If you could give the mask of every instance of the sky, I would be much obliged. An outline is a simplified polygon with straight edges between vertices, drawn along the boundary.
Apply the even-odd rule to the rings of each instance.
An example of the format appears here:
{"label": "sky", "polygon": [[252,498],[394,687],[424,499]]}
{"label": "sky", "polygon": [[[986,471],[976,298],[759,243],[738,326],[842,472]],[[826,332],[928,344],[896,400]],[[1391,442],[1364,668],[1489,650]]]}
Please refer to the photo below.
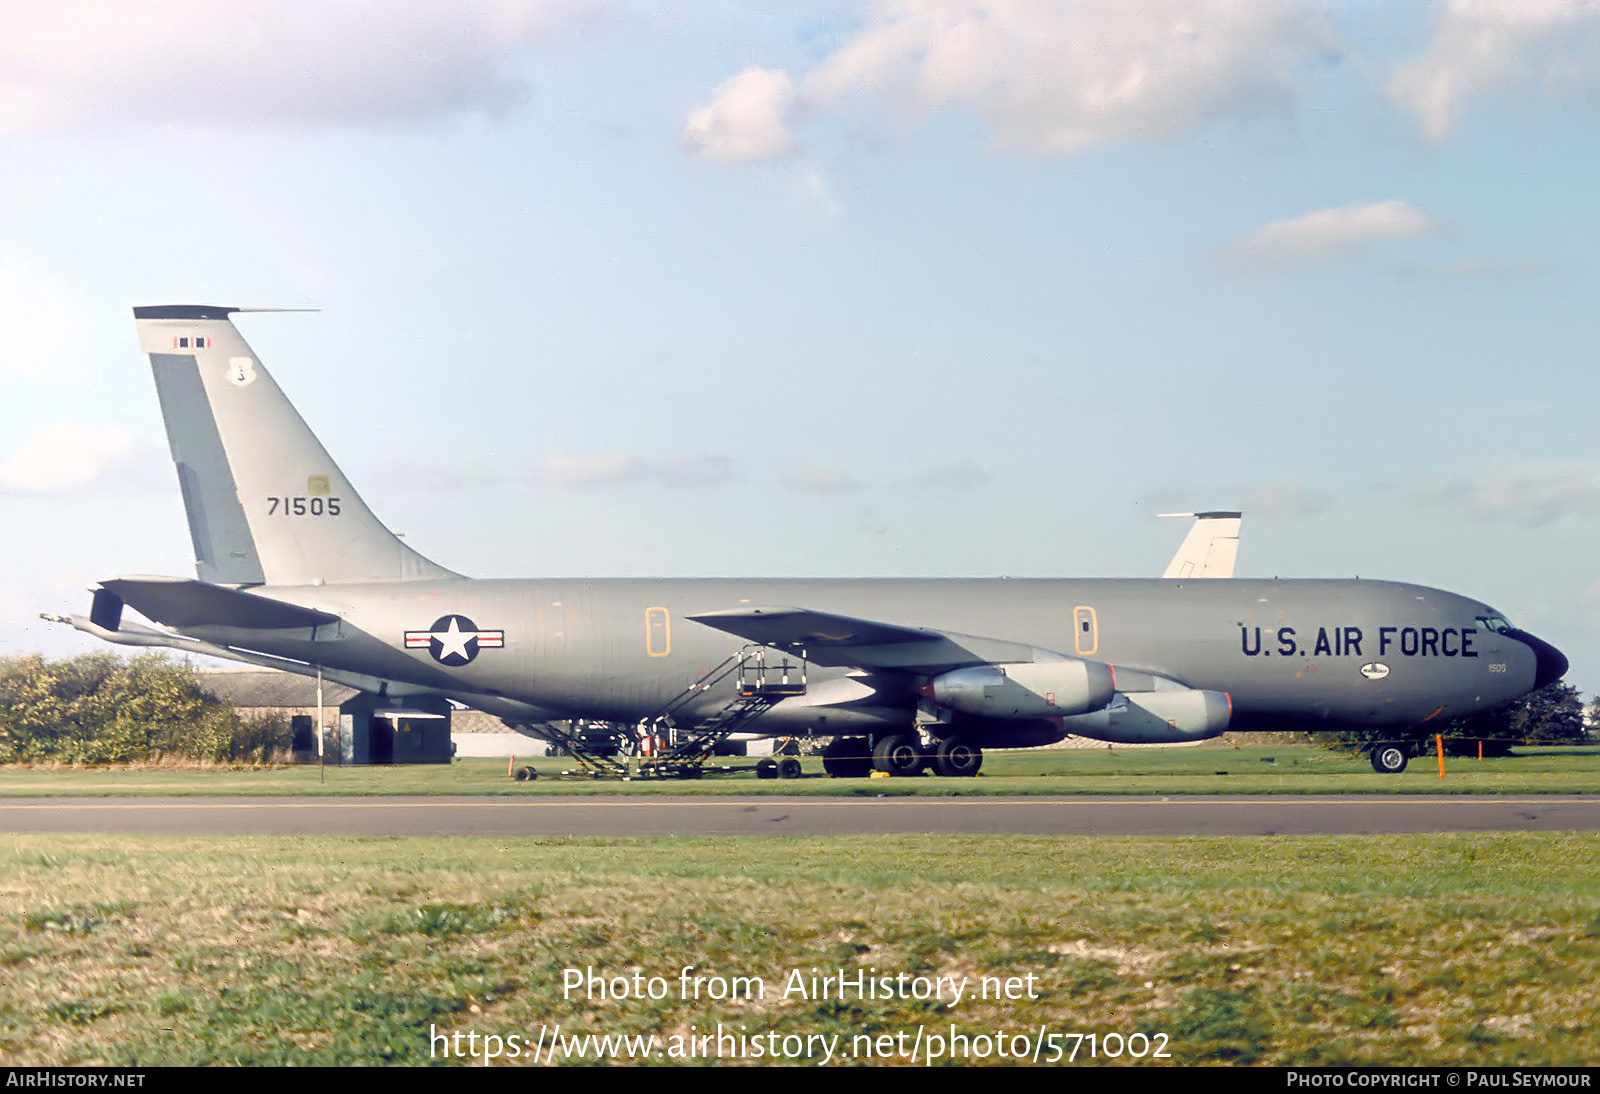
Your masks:
{"label": "sky", "polygon": [[1589,425],[1599,407],[1600,228],[1600,3],[1565,0],[1316,4],[1290,0],[871,0],[676,4],[598,0],[145,0],[0,1],[0,432],[0,655],[81,653],[96,644],[37,613],[85,611],[95,581],[123,574],[193,575],[192,555],[150,375],[133,333],[132,306],[192,303],[319,310],[237,317],[239,328],[381,518],[442,565],[477,576],[1157,576],[1187,529],[1165,511],[1242,508],[1241,576],[1390,578],[1473,595],[1564,650],[1585,696],[1600,690],[1600,451]]}

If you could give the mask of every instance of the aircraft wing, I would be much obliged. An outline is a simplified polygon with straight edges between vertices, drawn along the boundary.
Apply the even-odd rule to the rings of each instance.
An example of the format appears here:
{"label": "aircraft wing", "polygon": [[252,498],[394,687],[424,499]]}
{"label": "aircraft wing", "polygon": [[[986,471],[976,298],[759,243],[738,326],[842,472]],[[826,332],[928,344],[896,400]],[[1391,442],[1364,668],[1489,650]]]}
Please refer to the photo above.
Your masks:
{"label": "aircraft wing", "polygon": [[[1118,672],[1109,664],[1016,642],[917,628],[792,607],[774,607],[701,613],[688,618],[767,646],[786,650],[820,666],[861,668],[871,673],[898,672],[930,677],[921,693],[937,704],[968,715],[1002,719],[1056,719],[1099,711],[1114,699]],[[1157,687],[1154,677],[1144,672],[1139,683]]]}
{"label": "aircraft wing", "polygon": [[938,632],[806,609],[789,607],[760,607],[700,613],[688,618],[765,645],[780,646],[803,646],[809,649],[830,646],[874,646],[926,641]]}
{"label": "aircraft wing", "polygon": [[266,630],[315,627],[337,622],[338,616],[234,589],[191,579],[167,577],[123,577],[100,582],[102,587],[147,618],[166,625],[180,628],[210,625]]}
{"label": "aircraft wing", "polygon": [[927,675],[973,664],[1026,662],[1059,656],[1026,644],[894,624],[802,608],[777,606],[735,609],[694,614],[687,618],[762,645],[790,651],[819,666],[900,670]]}

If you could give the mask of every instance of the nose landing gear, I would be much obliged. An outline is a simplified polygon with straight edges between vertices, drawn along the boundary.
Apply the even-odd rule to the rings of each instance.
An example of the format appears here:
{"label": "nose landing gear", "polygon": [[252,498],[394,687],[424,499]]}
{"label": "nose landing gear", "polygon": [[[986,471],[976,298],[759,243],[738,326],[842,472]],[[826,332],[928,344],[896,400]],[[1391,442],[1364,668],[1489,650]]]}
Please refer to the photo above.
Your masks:
{"label": "nose landing gear", "polygon": [[1397,774],[1404,771],[1408,763],[1409,757],[1407,750],[1400,745],[1393,743],[1380,743],[1371,749],[1370,758],[1373,769],[1380,774]]}

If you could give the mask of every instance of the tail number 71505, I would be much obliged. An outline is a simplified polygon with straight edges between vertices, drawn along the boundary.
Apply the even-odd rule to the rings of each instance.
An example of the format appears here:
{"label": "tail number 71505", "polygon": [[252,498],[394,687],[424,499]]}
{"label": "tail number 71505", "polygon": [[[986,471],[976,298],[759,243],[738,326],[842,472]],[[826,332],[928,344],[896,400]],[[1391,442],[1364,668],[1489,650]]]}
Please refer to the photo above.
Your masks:
{"label": "tail number 71505", "polygon": [[336,497],[306,496],[294,497],[269,497],[269,516],[281,513],[285,516],[336,516],[340,514],[340,499]]}

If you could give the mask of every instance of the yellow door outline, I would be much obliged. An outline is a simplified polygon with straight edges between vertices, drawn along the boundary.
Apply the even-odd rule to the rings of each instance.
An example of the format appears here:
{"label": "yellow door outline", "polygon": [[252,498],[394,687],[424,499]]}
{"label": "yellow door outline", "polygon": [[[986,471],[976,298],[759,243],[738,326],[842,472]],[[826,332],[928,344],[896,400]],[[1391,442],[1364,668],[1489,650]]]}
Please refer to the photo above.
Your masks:
{"label": "yellow door outline", "polygon": [[1081,656],[1090,656],[1098,651],[1098,625],[1095,608],[1088,606],[1077,606],[1074,610],[1074,633],[1076,653]]}
{"label": "yellow door outline", "polygon": [[645,610],[645,638],[647,655],[651,657],[666,657],[670,655],[670,618],[668,610],[664,607],[650,607]]}

